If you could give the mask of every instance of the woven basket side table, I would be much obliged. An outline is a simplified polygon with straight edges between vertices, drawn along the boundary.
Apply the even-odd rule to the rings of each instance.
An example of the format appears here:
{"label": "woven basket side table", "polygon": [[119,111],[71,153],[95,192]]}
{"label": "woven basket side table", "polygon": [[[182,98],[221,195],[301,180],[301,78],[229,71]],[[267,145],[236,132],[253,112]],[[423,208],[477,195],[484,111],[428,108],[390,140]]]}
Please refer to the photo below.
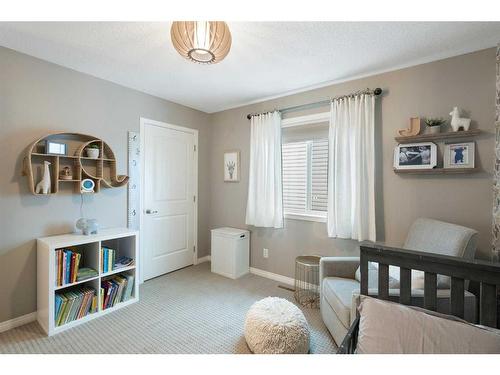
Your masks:
{"label": "woven basket side table", "polygon": [[303,306],[313,308],[319,308],[319,262],[321,257],[317,256],[300,256],[296,258],[295,265],[295,290],[294,295],[297,302]]}

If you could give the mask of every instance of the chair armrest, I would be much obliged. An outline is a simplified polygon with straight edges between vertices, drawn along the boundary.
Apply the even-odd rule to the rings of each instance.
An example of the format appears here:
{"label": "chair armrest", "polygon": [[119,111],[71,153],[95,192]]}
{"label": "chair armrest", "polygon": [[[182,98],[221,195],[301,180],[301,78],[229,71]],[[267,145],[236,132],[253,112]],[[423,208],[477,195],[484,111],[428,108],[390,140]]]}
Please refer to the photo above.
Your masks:
{"label": "chair armrest", "polygon": [[360,262],[359,257],[322,257],[320,261],[319,273],[320,283],[324,277],[336,277],[354,279],[356,270],[359,266]]}

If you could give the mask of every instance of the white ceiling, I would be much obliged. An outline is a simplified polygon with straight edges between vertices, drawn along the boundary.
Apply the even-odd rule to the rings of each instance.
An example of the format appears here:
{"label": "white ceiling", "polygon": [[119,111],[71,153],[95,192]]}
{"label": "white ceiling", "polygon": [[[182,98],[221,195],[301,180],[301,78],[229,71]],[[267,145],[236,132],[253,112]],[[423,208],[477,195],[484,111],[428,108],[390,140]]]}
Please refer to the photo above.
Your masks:
{"label": "white ceiling", "polygon": [[118,23],[114,22],[44,23],[4,23],[0,24],[0,45],[67,67],[175,102],[210,113],[332,83],[492,47],[500,40],[500,22],[408,22],[348,22],[229,22],[233,40],[231,51],[222,63],[206,66],[195,64],[180,57],[170,43],[170,23]]}

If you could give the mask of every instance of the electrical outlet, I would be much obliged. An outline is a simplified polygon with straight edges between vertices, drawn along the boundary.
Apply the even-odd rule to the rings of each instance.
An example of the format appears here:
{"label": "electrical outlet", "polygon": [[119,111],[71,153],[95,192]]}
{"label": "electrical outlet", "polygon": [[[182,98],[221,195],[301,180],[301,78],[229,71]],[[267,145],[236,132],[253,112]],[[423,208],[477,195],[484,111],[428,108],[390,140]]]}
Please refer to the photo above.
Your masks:
{"label": "electrical outlet", "polygon": [[263,256],[264,258],[268,258],[269,256],[269,250],[267,248],[263,248]]}

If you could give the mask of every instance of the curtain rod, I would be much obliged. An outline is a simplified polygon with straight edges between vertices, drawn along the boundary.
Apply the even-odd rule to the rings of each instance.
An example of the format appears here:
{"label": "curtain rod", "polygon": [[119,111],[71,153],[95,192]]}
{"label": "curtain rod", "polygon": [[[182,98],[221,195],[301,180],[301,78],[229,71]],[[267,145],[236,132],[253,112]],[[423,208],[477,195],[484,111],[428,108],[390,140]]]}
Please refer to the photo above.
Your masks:
{"label": "curtain rod", "polygon": [[[382,92],[382,88],[376,88],[374,89],[367,89],[358,91],[350,94],[334,97],[330,99],[311,103],[284,108],[276,111],[284,113],[296,111],[301,110],[314,108],[327,105],[331,103],[334,100],[346,98],[364,94],[379,96]],[[253,116],[257,116],[273,112],[274,111],[266,111],[268,112],[248,114],[246,118],[250,120]]]}

